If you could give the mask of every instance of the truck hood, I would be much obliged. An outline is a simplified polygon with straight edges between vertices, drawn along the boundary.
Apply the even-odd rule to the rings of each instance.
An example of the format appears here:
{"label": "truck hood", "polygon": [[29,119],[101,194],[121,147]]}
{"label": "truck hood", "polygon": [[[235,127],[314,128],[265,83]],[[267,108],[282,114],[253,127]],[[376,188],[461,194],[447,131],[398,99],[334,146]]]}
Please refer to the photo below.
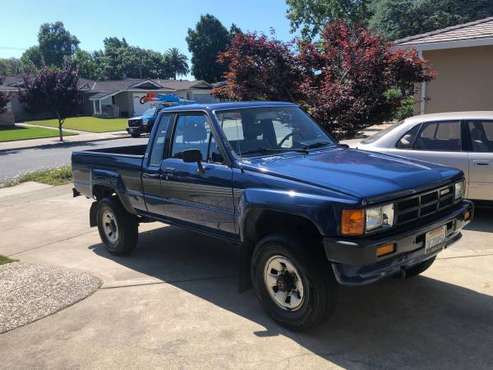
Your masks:
{"label": "truck hood", "polygon": [[400,157],[342,147],[336,147],[332,149],[303,154],[291,152],[276,156],[243,159],[241,163],[244,169],[259,172],[341,192],[364,199],[386,197],[392,194],[399,193],[408,194],[443,184],[456,178],[460,178],[462,174],[460,170],[416,160],[411,160]]}

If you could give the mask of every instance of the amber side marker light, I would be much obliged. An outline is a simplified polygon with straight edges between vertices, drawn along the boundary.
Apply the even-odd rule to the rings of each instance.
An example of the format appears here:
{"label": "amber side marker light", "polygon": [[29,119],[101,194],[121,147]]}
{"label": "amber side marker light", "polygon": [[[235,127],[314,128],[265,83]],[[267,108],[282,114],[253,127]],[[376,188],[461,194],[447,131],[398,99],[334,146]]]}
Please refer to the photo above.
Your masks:
{"label": "amber side marker light", "polygon": [[377,257],[381,257],[392,253],[395,252],[395,244],[393,243],[388,243],[377,247],[376,252]]}
{"label": "amber side marker light", "polygon": [[365,224],[365,213],[363,209],[345,209],[342,211],[341,224],[341,234],[349,236],[358,236],[364,234]]}
{"label": "amber side marker light", "polygon": [[464,214],[464,221],[468,221],[471,217],[471,213],[470,211],[466,211]]}

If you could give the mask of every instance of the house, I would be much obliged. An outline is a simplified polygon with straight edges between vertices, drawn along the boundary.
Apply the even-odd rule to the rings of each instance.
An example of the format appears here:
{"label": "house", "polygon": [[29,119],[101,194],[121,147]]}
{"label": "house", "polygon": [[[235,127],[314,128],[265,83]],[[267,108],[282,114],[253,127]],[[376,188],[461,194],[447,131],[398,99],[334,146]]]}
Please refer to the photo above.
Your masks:
{"label": "house", "polygon": [[211,94],[212,85],[204,81],[173,80],[145,79],[126,79],[124,80],[102,81],[88,81],[83,88],[88,88],[89,100],[92,104],[92,114],[97,116],[124,117],[139,115],[151,106],[152,102],[144,102],[142,98],[149,93],[166,94],[173,94],[183,98],[196,101],[202,103],[207,103],[217,101]]}
{"label": "house", "polygon": [[395,41],[395,47],[400,48],[415,48],[421,57],[430,62],[437,75],[436,79],[430,82],[421,84],[417,98],[416,113],[429,113],[453,111],[484,110],[493,110],[493,17],[479,20],[405,38]]}
{"label": "house", "polygon": [[[81,103],[77,114],[110,117],[127,117],[140,114],[150,107],[151,102],[142,102],[141,98],[149,93],[172,94],[202,103],[215,102],[216,98],[211,95],[212,85],[204,81],[145,79],[134,79],[129,78],[121,80],[95,81],[84,79],[79,79],[79,87],[82,96]],[[14,116],[16,122],[33,119],[50,118],[50,114],[32,114],[26,111],[24,106],[19,100],[18,91],[24,87],[22,75],[4,77],[0,84],[0,91],[8,93],[10,98],[8,110],[9,117]]]}

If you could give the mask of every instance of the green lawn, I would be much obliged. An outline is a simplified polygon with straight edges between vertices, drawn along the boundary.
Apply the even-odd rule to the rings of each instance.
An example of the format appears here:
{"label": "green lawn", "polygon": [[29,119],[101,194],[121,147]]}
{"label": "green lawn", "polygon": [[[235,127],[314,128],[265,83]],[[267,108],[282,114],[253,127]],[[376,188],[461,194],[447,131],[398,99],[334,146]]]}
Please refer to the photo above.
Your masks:
{"label": "green lawn", "polygon": [[[27,127],[15,126],[17,127],[0,128],[0,142],[23,140],[33,139],[54,137],[58,137],[59,133],[58,130],[49,129],[45,128],[31,127]],[[69,133],[64,130],[64,136],[73,135],[78,135],[75,133]]]}
{"label": "green lawn", "polygon": [[[84,117],[72,117],[65,120],[63,127],[67,129],[71,129],[90,132],[102,132],[121,131],[127,128],[127,118],[100,118],[89,116]],[[54,118],[49,120],[43,120],[26,122],[26,123],[44,126],[54,127],[58,127],[58,121]]]}
{"label": "green lawn", "polygon": [[12,262],[16,261],[14,260],[10,259],[7,257],[0,255],[0,265],[5,264]]}
{"label": "green lawn", "polygon": [[0,185],[0,188],[8,187],[17,185],[24,182],[32,181],[56,186],[66,184],[72,182],[72,169],[70,165],[69,166],[65,166],[51,169],[41,170],[30,172],[24,174],[9,180]]}

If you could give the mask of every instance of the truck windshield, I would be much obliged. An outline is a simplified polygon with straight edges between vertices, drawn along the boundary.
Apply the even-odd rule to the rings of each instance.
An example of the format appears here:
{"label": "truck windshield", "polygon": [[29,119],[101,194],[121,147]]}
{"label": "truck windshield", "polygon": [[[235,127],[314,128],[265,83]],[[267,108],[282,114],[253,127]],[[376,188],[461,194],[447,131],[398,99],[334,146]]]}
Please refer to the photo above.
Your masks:
{"label": "truck windshield", "polygon": [[287,151],[301,151],[305,152],[312,149],[335,145],[334,141],[310,117],[297,107],[272,107],[270,108],[252,108],[222,111],[215,112],[218,121],[226,137],[234,151],[241,156],[250,156]]}

